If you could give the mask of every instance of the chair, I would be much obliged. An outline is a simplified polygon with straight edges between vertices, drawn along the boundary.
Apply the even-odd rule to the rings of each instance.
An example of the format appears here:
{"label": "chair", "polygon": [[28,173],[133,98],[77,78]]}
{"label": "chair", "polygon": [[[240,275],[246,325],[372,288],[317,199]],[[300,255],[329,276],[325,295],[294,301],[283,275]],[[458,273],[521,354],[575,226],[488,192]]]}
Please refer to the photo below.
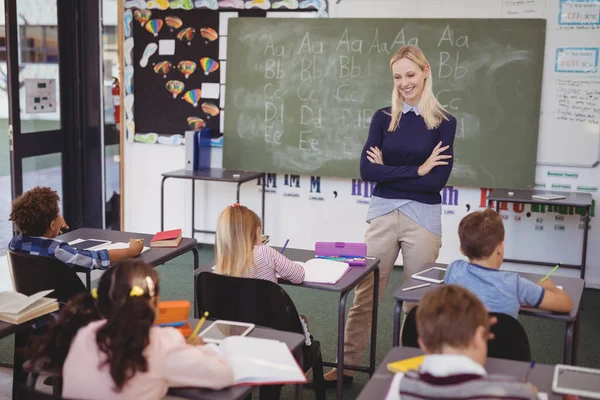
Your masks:
{"label": "chair", "polygon": [[[488,349],[487,356],[489,357],[529,362],[531,359],[531,351],[527,335],[524,329],[518,320],[506,314],[493,312],[488,314],[498,319],[497,323],[491,326],[490,330],[494,335],[494,339],[488,342]],[[405,318],[402,336],[402,347],[419,347],[418,342],[418,334],[416,326],[416,316],[417,306],[411,310]]]}
{"label": "chair", "polygon": [[29,296],[44,290],[55,289],[49,296],[55,298],[61,303],[66,303],[73,296],[79,293],[88,291],[77,275],[75,270],[71,269],[63,262],[55,258],[25,254],[7,250],[7,254],[10,273],[15,291],[22,293]]}
{"label": "chair", "polygon": [[494,339],[488,342],[488,357],[492,357],[520,361],[530,362],[532,359],[530,346],[527,335],[523,327],[518,320],[506,314],[493,312],[490,315],[498,318],[498,322],[491,326],[491,332],[495,335]]}
{"label": "chair", "polygon": [[[270,281],[255,279],[233,277],[216,274],[204,271],[198,274],[195,281],[196,303],[199,311],[209,310],[211,317],[220,319],[244,322],[279,330],[304,334],[302,324],[295,306],[288,294],[278,285]],[[308,371],[312,366],[313,370],[315,395],[318,400],[325,400],[325,392],[321,351],[319,342],[313,340],[310,346],[303,345],[304,363],[304,371]]]}

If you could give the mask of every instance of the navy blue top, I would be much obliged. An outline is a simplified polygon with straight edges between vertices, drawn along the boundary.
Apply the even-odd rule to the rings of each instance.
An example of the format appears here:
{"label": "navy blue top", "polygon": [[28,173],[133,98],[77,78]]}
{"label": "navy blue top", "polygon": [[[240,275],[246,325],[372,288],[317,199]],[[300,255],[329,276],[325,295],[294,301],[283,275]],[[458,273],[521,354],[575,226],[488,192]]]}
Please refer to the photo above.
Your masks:
{"label": "navy blue top", "polygon": [[[451,145],[442,155],[453,155],[453,145],[456,129],[456,119],[448,113],[449,121],[443,120],[438,128],[429,131],[422,116],[418,116],[412,111],[402,115],[399,125],[392,133],[387,131],[391,118],[391,107],[378,110],[373,116],[369,131],[369,135],[362,152],[360,163],[361,178],[365,181],[377,183],[371,195],[389,199],[407,199],[429,204],[437,204],[441,203],[440,191],[445,187],[453,166],[453,159],[448,159],[448,165],[434,167],[429,174],[422,177],[418,176],[418,168],[428,159],[437,143],[442,141],[442,146]],[[367,159],[367,150],[371,147],[377,147],[382,150],[384,165],[372,163]]]}

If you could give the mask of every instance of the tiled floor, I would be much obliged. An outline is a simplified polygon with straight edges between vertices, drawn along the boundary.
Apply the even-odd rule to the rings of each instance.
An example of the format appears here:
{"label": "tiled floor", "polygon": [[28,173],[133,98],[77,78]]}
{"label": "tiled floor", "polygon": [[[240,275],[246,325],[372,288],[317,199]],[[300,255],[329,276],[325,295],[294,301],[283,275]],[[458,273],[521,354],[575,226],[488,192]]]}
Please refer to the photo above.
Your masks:
{"label": "tiled floor", "polygon": [[0,400],[7,400],[12,399],[12,369],[0,367]]}

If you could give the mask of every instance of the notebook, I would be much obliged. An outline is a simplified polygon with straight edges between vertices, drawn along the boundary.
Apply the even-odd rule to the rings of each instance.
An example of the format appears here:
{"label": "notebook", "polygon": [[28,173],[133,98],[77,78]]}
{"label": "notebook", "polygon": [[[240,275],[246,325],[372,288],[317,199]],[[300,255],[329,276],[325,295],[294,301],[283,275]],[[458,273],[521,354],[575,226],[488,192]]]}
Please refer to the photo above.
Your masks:
{"label": "notebook", "polygon": [[421,365],[423,361],[425,356],[421,354],[421,356],[414,357],[398,361],[391,363],[387,363],[387,370],[393,373],[406,372],[409,370],[418,370],[419,366]]}
{"label": "notebook", "polygon": [[568,196],[551,193],[539,193],[531,196],[533,200],[534,199],[547,200],[551,200],[566,199],[566,197]]}
{"label": "notebook", "polygon": [[156,233],[154,237],[150,240],[150,247],[178,247],[182,239],[182,229],[174,229],[176,230],[165,231]]}
{"label": "notebook", "polygon": [[294,261],[303,266],[305,271],[305,275],[304,282],[313,283],[333,284],[337,283],[350,268],[349,264],[344,262],[328,260],[329,259],[320,259],[316,258],[303,262]]}
{"label": "notebook", "polygon": [[42,291],[30,296],[25,295],[17,292],[0,292],[0,321],[3,321],[14,324],[19,324],[41,316],[58,310],[59,306],[57,300],[53,298],[45,298],[45,296],[54,291],[53,289]]}
{"label": "notebook", "polygon": [[[124,249],[129,248],[129,244],[128,243],[120,242],[114,242],[116,243],[111,243],[104,245],[94,247],[93,250],[109,250]],[[141,253],[148,251],[151,248],[147,246],[143,246]]]}
{"label": "notebook", "polygon": [[227,360],[233,371],[235,385],[250,385],[303,383],[307,381],[304,374],[285,343],[274,340],[250,337],[232,336],[226,338],[220,343],[218,350],[222,357]]}

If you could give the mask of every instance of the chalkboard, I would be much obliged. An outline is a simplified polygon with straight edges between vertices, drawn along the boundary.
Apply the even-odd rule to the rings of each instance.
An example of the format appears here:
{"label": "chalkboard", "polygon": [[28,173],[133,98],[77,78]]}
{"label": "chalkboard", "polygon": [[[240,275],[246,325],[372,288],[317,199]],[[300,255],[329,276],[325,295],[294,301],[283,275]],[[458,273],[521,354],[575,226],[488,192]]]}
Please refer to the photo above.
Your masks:
{"label": "chalkboard", "polygon": [[227,82],[225,108],[224,167],[262,171],[353,178],[359,177],[359,157],[366,139],[371,118],[376,110],[390,105],[393,82],[388,60],[395,50],[404,44],[415,44],[422,48],[431,65],[434,90],[439,100],[457,120],[454,169],[449,183],[462,186],[527,188],[534,185],[545,36],[545,20],[475,19],[317,19],[313,20],[275,19],[260,20],[239,18],[229,22]]}

